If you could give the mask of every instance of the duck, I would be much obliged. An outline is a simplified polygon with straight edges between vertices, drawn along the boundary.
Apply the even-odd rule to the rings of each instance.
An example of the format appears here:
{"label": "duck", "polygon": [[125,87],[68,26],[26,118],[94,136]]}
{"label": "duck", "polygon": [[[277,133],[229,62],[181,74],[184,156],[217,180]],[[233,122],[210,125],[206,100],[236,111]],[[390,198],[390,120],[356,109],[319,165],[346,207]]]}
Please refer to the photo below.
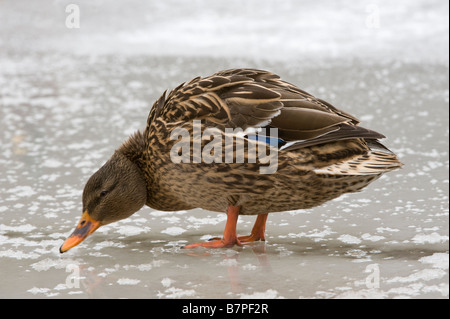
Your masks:
{"label": "duck", "polygon": [[[78,245],[100,227],[129,217],[146,205],[155,210],[168,211],[190,210],[195,208],[227,214],[223,237],[185,245],[184,250],[197,247],[222,248],[265,240],[265,227],[269,213],[313,208],[347,193],[358,192],[385,173],[403,167],[398,157],[380,142],[385,136],[373,130],[364,128],[356,117],[282,79],[270,71],[246,68],[221,71],[206,77],[197,77],[163,93],[150,110],[145,129],[136,131],[117,148],[109,159],[87,181],[82,194],[82,215],[74,230],[58,250],[62,253]],[[236,227],[239,215],[257,215],[250,235],[238,236]]]}

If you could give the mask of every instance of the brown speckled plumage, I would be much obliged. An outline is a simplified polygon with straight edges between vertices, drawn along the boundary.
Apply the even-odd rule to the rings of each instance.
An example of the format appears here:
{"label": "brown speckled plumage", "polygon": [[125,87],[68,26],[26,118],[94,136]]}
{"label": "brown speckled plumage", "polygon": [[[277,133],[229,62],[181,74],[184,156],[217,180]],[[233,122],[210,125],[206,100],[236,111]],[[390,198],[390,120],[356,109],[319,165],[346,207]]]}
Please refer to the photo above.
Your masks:
{"label": "brown speckled plumage", "polygon": [[[282,80],[270,72],[245,69],[221,71],[207,78],[196,78],[174,89],[167,97],[163,95],[154,105],[149,116],[147,126],[142,136],[143,153],[139,165],[146,175],[148,190],[147,205],[158,210],[177,210],[197,207],[213,211],[224,212],[229,204],[241,207],[241,214],[256,214],[314,207],[347,192],[358,191],[385,172],[401,166],[394,154],[377,143],[379,150],[372,152],[366,140],[376,140],[384,135],[360,127],[356,118]],[[273,174],[260,174],[258,164],[240,163],[182,163],[176,164],[171,161],[169,153],[175,142],[168,137],[174,128],[183,127],[192,132],[192,120],[202,120],[202,128],[211,127],[221,128],[277,127],[279,137],[287,141],[305,140],[278,152],[278,170]]]}
{"label": "brown speckled plumage", "polygon": [[[118,180],[113,189],[121,191],[121,200],[126,202],[132,191],[126,185],[134,185],[136,190],[147,189],[145,204],[155,209],[172,211],[199,208],[223,213],[229,208],[238,214],[252,215],[315,207],[345,193],[359,191],[384,173],[402,166],[394,154],[377,141],[384,136],[374,131],[361,127],[357,118],[306,92],[282,80],[275,74],[265,71],[250,69],[234,69],[220,72],[205,78],[198,77],[177,87],[168,94],[164,93],[154,104],[150,112],[145,130],[134,134],[118,149],[112,157],[88,182],[85,189],[86,194],[99,193],[102,188],[101,179],[107,179],[113,169],[111,161],[120,162],[124,167],[123,180]],[[174,163],[170,157],[170,151],[177,141],[170,138],[172,132],[178,128],[184,128],[193,136],[193,120],[201,121],[202,131],[211,127],[219,129],[225,141],[225,128],[248,130],[254,128],[276,128],[280,139],[287,143],[276,152],[278,163],[277,170],[271,174],[260,174],[261,162],[248,163],[247,151],[244,163],[209,163],[193,163],[192,147],[189,163]],[[92,219],[100,221],[106,213],[95,207],[87,212]],[[106,223],[128,217],[130,213],[110,212],[110,217]],[[234,140],[235,145],[241,143],[246,151],[253,142],[242,136]],[[255,238],[263,239],[265,220],[261,217],[259,233]],[[137,167],[145,183],[135,181],[132,177]],[[108,199],[113,207],[119,196],[110,194]],[[274,145],[266,144],[267,150]],[[209,141],[202,141],[203,147]],[[222,157],[228,150],[223,150]]]}

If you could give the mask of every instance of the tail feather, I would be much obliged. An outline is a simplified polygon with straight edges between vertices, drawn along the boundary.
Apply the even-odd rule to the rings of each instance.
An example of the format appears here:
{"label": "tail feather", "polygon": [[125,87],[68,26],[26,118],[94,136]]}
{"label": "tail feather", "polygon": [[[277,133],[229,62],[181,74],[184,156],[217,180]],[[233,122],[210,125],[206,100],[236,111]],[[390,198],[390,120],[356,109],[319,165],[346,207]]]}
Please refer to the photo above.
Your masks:
{"label": "tail feather", "polygon": [[398,160],[397,156],[378,142],[370,143],[368,143],[371,148],[366,155],[356,155],[349,159],[331,164],[314,170],[315,174],[342,175],[376,175],[400,168],[404,165]]}

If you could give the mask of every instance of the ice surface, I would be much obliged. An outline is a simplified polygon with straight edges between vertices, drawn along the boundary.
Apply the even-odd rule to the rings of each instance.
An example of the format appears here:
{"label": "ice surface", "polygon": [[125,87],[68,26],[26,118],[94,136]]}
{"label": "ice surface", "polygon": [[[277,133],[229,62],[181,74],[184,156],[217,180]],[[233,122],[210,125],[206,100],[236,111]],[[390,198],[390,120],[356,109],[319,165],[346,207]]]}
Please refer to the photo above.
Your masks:
{"label": "ice surface", "polygon": [[[80,28],[69,29],[65,27],[65,2],[51,3],[42,0],[36,5],[24,10],[23,0],[2,5],[15,12],[10,16],[7,9],[3,15],[2,43],[12,48],[22,47],[26,43],[31,49],[50,50],[88,54],[103,54],[107,53],[172,55],[239,57],[246,56],[282,61],[302,57],[339,58],[344,56],[361,58],[370,57],[394,57],[413,60],[445,60],[448,55],[448,3],[439,0],[429,1],[398,0],[394,3],[388,0],[369,1],[333,0],[305,3],[292,0],[286,0],[275,5],[269,0],[218,0],[213,5],[207,0],[191,1],[188,5],[178,0],[169,0],[162,2],[122,1],[106,4],[100,1],[78,0],[77,4],[80,9]],[[137,90],[146,86],[140,79],[129,79],[126,87]],[[96,83],[81,78],[71,86],[80,85],[95,89]],[[33,25],[24,26],[23,21],[33,21]],[[19,29],[25,32],[16,32],[11,36],[11,32]],[[364,82],[357,87],[368,88]],[[403,87],[405,83],[399,83],[398,87]]]}
{"label": "ice surface", "polygon": [[[0,297],[47,298],[448,298],[449,192],[449,154],[448,3],[444,1],[334,1],[311,3],[284,1],[273,7],[273,1],[214,1],[198,0],[187,5],[174,0],[161,2],[117,1],[113,3],[77,1],[81,9],[81,29],[65,28],[65,3],[60,1],[8,1],[0,4],[0,208]],[[163,91],[191,78],[234,67],[254,67],[275,71],[285,79],[359,117],[365,125],[386,135],[385,144],[399,155],[406,167],[382,177],[360,193],[347,195],[314,209],[271,214],[267,222],[267,241],[223,250],[182,250],[180,246],[222,235],[226,215],[202,210],[163,212],[145,208],[128,219],[102,227],[79,246],[62,255],[57,250],[73,229],[81,213],[81,195],[86,179],[101,166],[128,135],[144,127],[150,107]],[[238,224],[238,233],[249,234],[255,217],[243,215]],[[379,21],[371,19],[378,11]]]}

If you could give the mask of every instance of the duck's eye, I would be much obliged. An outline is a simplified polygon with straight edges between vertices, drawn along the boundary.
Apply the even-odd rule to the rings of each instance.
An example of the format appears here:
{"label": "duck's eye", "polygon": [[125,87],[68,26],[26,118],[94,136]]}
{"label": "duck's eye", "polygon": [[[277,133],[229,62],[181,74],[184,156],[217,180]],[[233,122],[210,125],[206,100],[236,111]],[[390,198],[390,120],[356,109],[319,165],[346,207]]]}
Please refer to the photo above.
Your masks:
{"label": "duck's eye", "polygon": [[100,197],[104,197],[107,193],[107,191],[105,190],[100,193]]}

